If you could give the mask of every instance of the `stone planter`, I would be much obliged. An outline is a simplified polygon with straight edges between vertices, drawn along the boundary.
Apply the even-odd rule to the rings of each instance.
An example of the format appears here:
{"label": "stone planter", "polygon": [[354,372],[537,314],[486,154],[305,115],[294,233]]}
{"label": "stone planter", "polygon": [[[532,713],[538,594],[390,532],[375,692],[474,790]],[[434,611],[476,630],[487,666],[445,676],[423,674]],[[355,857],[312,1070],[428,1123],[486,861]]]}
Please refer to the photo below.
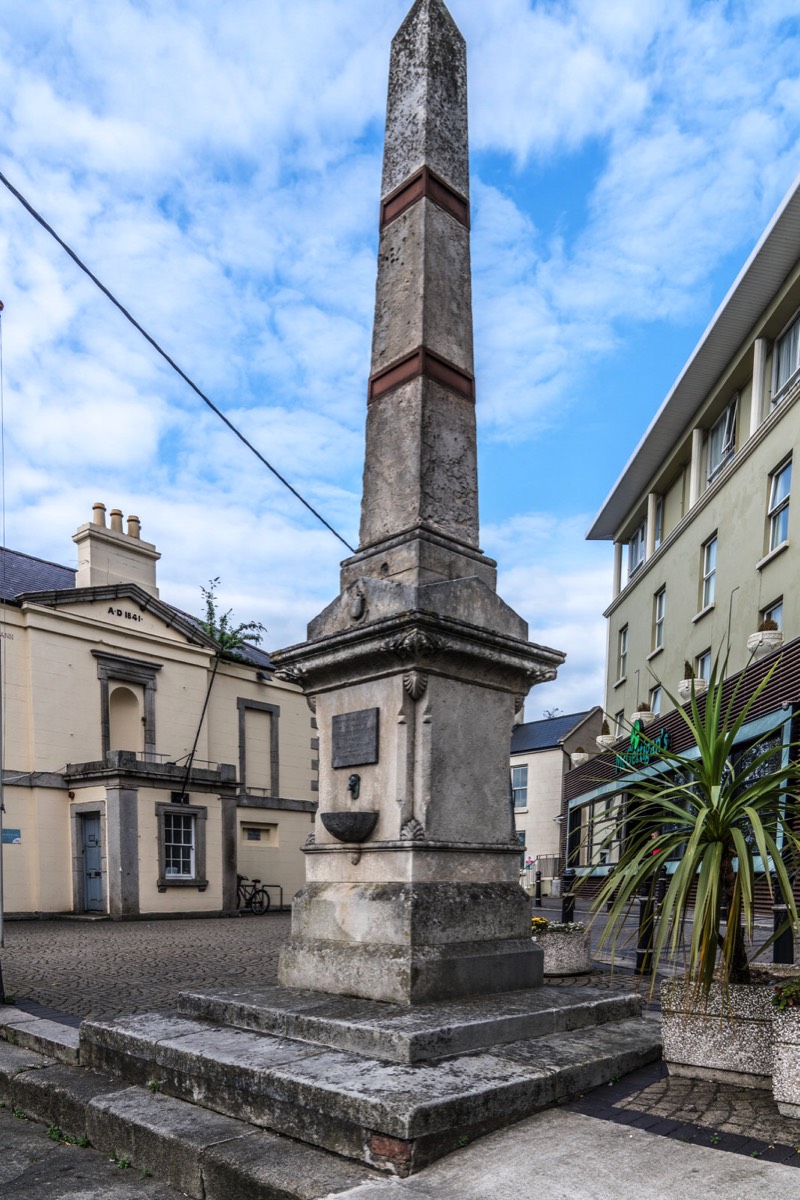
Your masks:
{"label": "stone planter", "polygon": [[677,686],[677,694],[682,703],[686,703],[691,699],[692,683],[694,683],[696,697],[700,697],[707,689],[707,681],[701,678],[696,678],[693,680],[680,680]]}
{"label": "stone planter", "polygon": [[683,980],[674,979],[663,982],[661,991],[663,1057],[671,1074],[733,1083],[742,1086],[767,1090],[771,1088],[774,1009],[771,1002],[772,988],[767,984],[731,985],[725,997],[720,985],[714,984],[706,1001],[694,999]]}
{"label": "stone planter", "polygon": [[648,710],[637,710],[632,713],[630,718],[632,726],[636,721],[640,722],[641,726],[645,726],[654,720],[654,714]]}
{"label": "stone planter", "polygon": [[617,740],[616,736],[612,734],[599,734],[596,739],[596,746],[601,753],[611,749]]}
{"label": "stone planter", "polygon": [[747,639],[747,650],[752,657],[757,660],[780,648],[783,643],[783,633],[779,630],[765,630],[753,633]]}
{"label": "stone planter", "polygon": [[544,975],[569,975],[586,973],[593,969],[590,955],[589,942],[590,935],[588,930],[574,932],[558,931],[549,931],[534,939],[544,952]]}
{"label": "stone planter", "polygon": [[773,1096],[782,1115],[796,1119],[800,1118],[800,1012],[795,1008],[782,1010],[773,1010],[773,1051],[772,1080]]}
{"label": "stone planter", "polygon": [[580,766],[589,761],[590,757],[590,754],[586,752],[571,753],[570,760],[572,768]]}

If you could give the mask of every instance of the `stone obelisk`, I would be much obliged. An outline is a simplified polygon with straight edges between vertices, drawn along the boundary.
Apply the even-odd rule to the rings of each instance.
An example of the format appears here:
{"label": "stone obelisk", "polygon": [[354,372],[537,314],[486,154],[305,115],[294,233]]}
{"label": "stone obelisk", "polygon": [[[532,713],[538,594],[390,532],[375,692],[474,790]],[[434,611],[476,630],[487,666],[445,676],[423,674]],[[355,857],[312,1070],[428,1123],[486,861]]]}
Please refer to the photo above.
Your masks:
{"label": "stone obelisk", "polygon": [[279,977],[285,985],[408,1004],[537,986],[542,980],[541,952],[530,941],[529,901],[518,885],[519,852],[509,800],[509,742],[515,709],[533,683],[553,678],[564,654],[527,642],[527,624],[496,595],[496,564],[479,550],[469,233],[469,183],[465,43],[442,0],[417,0],[392,43],[380,224],[380,241],[359,552],[341,564],[341,594],[309,625],[307,642],[275,655],[279,673],[300,683],[317,715],[320,747],[320,805],[315,840],[306,846],[307,884],[293,902],[292,939],[281,955]]}

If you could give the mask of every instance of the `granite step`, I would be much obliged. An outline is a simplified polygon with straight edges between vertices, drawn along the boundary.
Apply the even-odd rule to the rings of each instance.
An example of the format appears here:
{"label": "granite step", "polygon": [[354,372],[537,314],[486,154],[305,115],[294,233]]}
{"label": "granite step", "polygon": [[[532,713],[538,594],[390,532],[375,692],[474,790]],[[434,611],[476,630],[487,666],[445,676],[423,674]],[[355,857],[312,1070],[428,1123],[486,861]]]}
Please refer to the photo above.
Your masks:
{"label": "granite step", "polygon": [[89,1067],[124,1077],[131,1084],[146,1087],[400,1175],[406,1175],[483,1133],[513,1123],[556,1101],[598,1085],[660,1057],[659,1025],[638,1017],[506,1043],[492,1049],[444,1059],[436,1063],[397,1063],[176,1014],[152,1014],[123,1018],[113,1022],[86,1021],[81,1028],[81,1061]]}
{"label": "granite step", "polygon": [[178,1007],[182,1014],[278,1037],[286,1037],[397,1063],[415,1063],[440,1059],[552,1033],[570,1031],[641,1015],[641,998],[635,993],[600,993],[595,989],[545,987],[413,1008],[316,992],[274,986],[239,990],[223,989],[180,993]]}

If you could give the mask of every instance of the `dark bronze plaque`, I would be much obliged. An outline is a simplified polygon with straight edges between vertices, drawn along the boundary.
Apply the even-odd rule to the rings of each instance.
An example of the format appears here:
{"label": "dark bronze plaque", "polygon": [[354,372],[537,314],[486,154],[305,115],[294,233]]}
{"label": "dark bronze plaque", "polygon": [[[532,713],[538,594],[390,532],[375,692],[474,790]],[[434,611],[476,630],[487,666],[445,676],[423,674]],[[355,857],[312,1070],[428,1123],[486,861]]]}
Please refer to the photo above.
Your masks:
{"label": "dark bronze plaque", "polygon": [[378,708],[336,715],[332,719],[332,767],[338,768],[370,764],[378,762]]}

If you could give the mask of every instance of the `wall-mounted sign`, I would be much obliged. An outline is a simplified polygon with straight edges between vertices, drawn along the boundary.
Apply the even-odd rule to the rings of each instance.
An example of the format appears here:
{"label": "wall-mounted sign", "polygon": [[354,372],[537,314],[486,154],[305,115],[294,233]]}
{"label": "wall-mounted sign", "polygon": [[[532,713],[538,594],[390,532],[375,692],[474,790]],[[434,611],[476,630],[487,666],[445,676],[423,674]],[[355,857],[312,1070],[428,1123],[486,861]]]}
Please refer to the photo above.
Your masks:
{"label": "wall-mounted sign", "polygon": [[332,767],[337,768],[378,763],[379,710],[375,708],[336,715],[332,719]]}
{"label": "wall-mounted sign", "polygon": [[642,722],[638,720],[633,723],[628,747],[615,755],[615,767],[618,772],[625,771],[649,765],[652,761],[660,757],[663,751],[669,749],[669,735],[663,726],[657,735],[648,738],[642,731]]}
{"label": "wall-mounted sign", "polygon": [[4,828],[2,831],[2,844],[21,844],[21,829]]}

